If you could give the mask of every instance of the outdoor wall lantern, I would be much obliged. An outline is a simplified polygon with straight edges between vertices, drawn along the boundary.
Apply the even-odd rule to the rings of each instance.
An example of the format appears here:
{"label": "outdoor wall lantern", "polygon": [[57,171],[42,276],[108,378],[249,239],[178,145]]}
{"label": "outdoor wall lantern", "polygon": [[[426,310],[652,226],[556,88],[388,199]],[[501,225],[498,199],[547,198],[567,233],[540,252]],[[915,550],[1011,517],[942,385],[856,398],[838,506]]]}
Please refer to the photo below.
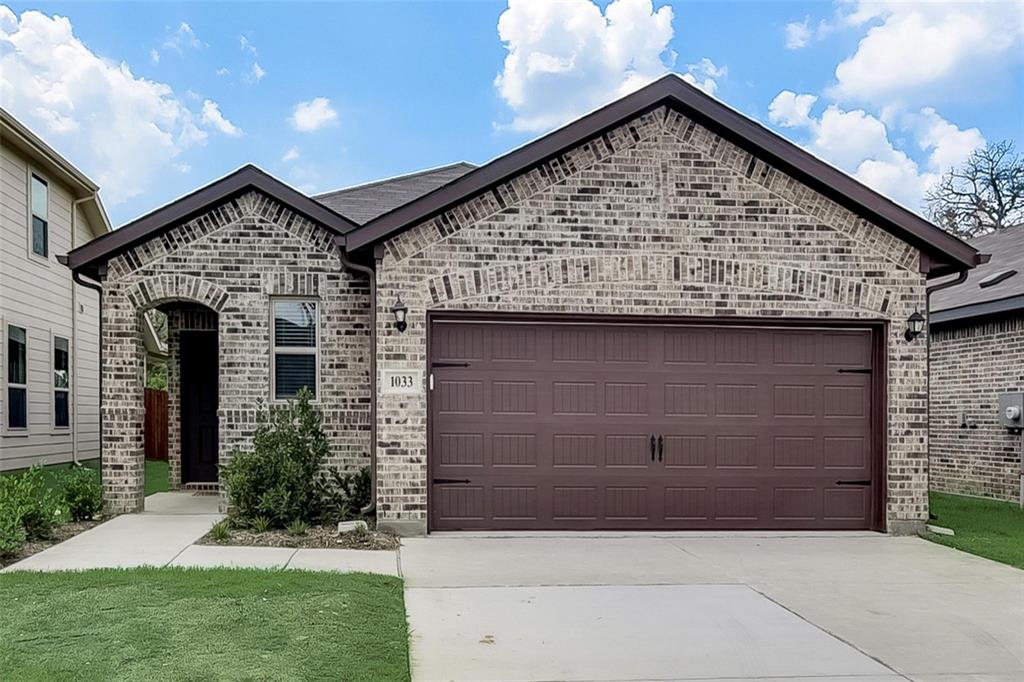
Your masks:
{"label": "outdoor wall lantern", "polygon": [[395,319],[394,325],[398,332],[404,332],[407,327],[407,322],[406,320],[408,309],[399,294],[395,303],[391,309]]}
{"label": "outdoor wall lantern", "polygon": [[918,311],[917,310],[907,319],[907,328],[904,335],[907,342],[912,341],[923,332],[925,323],[925,317]]}

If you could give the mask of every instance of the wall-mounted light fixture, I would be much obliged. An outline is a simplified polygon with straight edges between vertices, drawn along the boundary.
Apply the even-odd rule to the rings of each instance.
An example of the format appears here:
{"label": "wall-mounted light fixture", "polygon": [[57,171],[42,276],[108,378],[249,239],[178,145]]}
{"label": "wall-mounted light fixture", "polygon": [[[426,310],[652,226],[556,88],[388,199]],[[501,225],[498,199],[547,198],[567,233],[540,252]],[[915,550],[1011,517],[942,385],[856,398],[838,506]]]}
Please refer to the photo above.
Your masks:
{"label": "wall-mounted light fixture", "polygon": [[395,320],[394,325],[398,332],[404,332],[407,327],[407,321],[406,321],[408,309],[399,294],[395,303],[391,309]]}
{"label": "wall-mounted light fixture", "polygon": [[907,328],[904,335],[907,342],[912,341],[923,332],[925,323],[925,318],[919,311],[915,310],[914,314],[911,314],[907,321]]}

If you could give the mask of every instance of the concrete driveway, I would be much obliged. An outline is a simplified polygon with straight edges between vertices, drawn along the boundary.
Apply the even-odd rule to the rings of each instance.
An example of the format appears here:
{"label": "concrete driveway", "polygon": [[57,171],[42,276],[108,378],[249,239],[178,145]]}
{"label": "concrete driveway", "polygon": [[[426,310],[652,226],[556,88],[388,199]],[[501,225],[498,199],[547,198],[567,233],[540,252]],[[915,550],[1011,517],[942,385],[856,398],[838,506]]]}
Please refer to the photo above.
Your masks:
{"label": "concrete driveway", "polygon": [[874,534],[743,535],[513,535],[504,537],[438,534],[429,538],[404,540],[400,558],[412,636],[413,677],[417,680],[772,680],[879,682],[911,679],[926,682],[1020,682],[1024,677],[1024,572],[913,538],[896,538]]}

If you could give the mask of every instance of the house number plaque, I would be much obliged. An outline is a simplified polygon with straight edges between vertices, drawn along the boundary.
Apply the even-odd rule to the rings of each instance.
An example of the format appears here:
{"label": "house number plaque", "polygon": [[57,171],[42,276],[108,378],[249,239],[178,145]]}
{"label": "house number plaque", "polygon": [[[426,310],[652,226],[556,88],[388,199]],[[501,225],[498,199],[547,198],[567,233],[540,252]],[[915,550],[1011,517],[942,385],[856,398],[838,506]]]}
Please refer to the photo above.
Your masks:
{"label": "house number plaque", "polygon": [[423,375],[422,371],[414,370],[384,370],[382,373],[382,394],[387,395],[415,395],[421,393],[423,386]]}

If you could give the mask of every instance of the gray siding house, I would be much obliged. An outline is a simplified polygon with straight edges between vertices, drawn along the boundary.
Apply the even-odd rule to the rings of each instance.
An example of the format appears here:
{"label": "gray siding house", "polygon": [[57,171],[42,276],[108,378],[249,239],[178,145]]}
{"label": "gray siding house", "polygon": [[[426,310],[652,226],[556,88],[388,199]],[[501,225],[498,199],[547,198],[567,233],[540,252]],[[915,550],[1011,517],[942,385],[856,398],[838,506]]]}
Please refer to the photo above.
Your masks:
{"label": "gray siding house", "polygon": [[1017,226],[972,240],[971,245],[992,259],[969,273],[961,284],[936,292],[931,301],[931,383],[930,387],[931,485],[934,490],[1020,502],[1023,438],[1000,424],[998,411],[1000,394],[1024,391],[1024,226]]}
{"label": "gray siding house", "polygon": [[74,283],[71,272],[58,262],[58,257],[111,230],[98,196],[98,186],[4,110],[0,111],[0,341],[0,471],[20,469],[35,464],[50,464],[99,458],[99,298],[96,291]]}
{"label": "gray siding house", "polygon": [[310,198],[249,165],[80,248],[65,259],[73,270],[102,282],[103,472],[107,503],[113,511],[138,511],[143,505],[141,312],[157,307],[169,314],[171,460],[174,485],[217,485],[217,466],[249,443],[260,402],[288,400],[302,385],[313,389],[333,445],[332,467],[371,466],[378,523],[405,533],[474,529],[872,529],[897,533],[917,531],[928,517],[928,450],[925,312],[927,280],[975,267],[977,251],[671,75],[481,167],[461,164]]}

